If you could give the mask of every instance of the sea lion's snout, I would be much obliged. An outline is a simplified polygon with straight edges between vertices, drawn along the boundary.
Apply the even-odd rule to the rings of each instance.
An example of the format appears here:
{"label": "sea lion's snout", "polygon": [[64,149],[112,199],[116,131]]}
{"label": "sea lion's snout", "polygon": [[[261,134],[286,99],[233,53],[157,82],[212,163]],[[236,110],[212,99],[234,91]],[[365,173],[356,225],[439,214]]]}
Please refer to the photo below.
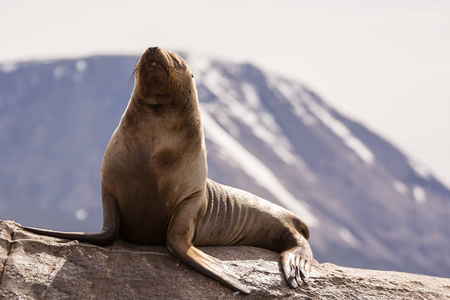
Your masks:
{"label": "sea lion's snout", "polygon": [[161,50],[160,49],[159,47],[149,47],[148,50],[150,54],[152,54],[156,52],[157,50]]}
{"label": "sea lion's snout", "polygon": [[190,70],[182,58],[173,52],[156,47],[149,47],[141,56],[137,63],[134,73],[137,84],[135,87],[137,93],[139,93],[145,97],[164,94],[174,93],[175,91],[180,92],[186,86],[192,85],[192,75]]}
{"label": "sea lion's snout", "polygon": [[151,59],[157,57],[162,57],[166,59],[167,59],[166,55],[164,50],[158,47],[149,47],[145,53],[144,52],[144,56],[148,59]]}
{"label": "sea lion's snout", "polygon": [[168,75],[168,70],[171,66],[170,62],[166,54],[165,55],[165,51],[158,47],[151,47],[147,49],[146,53],[144,53],[143,58],[143,65],[149,65],[150,69],[145,71],[148,71],[153,72],[157,71],[157,68],[161,68],[162,67]]}
{"label": "sea lion's snout", "polygon": [[150,47],[144,52],[139,61],[135,72],[143,82],[145,87],[153,89],[159,87],[168,81],[171,73],[172,65],[165,51],[158,47]]}

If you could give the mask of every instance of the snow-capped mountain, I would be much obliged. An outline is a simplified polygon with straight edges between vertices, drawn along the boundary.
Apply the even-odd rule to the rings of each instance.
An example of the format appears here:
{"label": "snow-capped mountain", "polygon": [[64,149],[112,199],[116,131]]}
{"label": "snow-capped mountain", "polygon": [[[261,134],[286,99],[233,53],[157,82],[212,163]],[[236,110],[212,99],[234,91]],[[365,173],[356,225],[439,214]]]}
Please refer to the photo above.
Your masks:
{"label": "snow-capped mountain", "polygon": [[[208,152],[209,177],[221,183],[247,190],[294,211],[309,224],[314,255],[321,262],[329,261],[348,266],[405,271],[450,277],[450,191],[424,167],[407,156],[390,143],[360,124],[350,120],[328,105],[315,93],[298,82],[276,75],[267,73],[250,64],[238,64],[184,54],[195,75],[197,85]],[[14,219],[23,224],[60,230],[97,231],[101,227],[100,169],[103,152],[127,104],[134,83],[130,78],[137,57],[119,56],[100,56],[78,59],[0,65],[0,219]]]}

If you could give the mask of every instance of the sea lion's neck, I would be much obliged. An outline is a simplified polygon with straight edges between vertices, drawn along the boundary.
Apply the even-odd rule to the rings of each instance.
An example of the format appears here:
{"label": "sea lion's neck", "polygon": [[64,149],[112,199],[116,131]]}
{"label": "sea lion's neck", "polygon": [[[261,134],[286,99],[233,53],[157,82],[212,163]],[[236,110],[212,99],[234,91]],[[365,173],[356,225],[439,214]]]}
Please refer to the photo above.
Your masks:
{"label": "sea lion's neck", "polygon": [[203,132],[201,123],[199,106],[196,98],[184,98],[180,97],[177,99],[166,98],[164,102],[161,97],[158,103],[137,97],[133,95],[121,120],[119,127],[131,137],[135,135],[141,137],[146,136],[153,140],[160,138],[178,140],[179,143],[186,138],[187,144],[203,146]]}
{"label": "sea lion's neck", "polygon": [[186,97],[175,97],[167,95],[155,95],[149,98],[145,98],[133,95],[132,96],[124,115],[144,117],[142,121],[154,120],[155,118],[162,117],[166,118],[172,115],[179,115],[176,117],[181,119],[190,118],[200,119],[200,113],[197,99]]}

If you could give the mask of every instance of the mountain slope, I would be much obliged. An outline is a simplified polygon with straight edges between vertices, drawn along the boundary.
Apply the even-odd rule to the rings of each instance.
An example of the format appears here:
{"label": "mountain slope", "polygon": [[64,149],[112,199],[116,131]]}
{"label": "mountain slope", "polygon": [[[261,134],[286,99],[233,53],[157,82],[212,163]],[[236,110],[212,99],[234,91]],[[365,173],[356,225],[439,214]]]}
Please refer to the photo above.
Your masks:
{"label": "mountain slope", "polygon": [[[399,270],[450,277],[450,191],[428,172],[387,141],[328,106],[319,96],[298,82],[265,72],[252,65],[234,63],[185,55],[196,77],[208,152],[209,177],[219,182],[253,192],[298,213],[310,226],[312,246],[316,259],[356,267]],[[30,225],[60,229],[97,231],[101,223],[101,210],[99,173],[104,149],[125,108],[132,90],[130,78],[137,57],[111,56],[47,62],[34,62],[0,66],[0,218],[11,219]]]}

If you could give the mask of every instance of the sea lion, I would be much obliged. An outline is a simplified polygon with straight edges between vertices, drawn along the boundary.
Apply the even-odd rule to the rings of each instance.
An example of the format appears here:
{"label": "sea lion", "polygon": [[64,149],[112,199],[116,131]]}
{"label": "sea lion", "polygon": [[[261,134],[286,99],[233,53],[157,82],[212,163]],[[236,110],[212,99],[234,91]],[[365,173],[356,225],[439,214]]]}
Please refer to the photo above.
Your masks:
{"label": "sea lion", "polygon": [[201,122],[196,88],[192,73],[184,60],[175,53],[155,47],[145,51],[138,61],[134,72],[135,86],[128,105],[105,151],[101,172],[103,213],[104,217],[102,230],[98,233],[79,233],[61,232],[23,227],[29,231],[54,237],[73,239],[99,245],[110,245],[118,237],[132,243],[151,245],[167,245],[170,250],[180,261],[238,291],[249,294],[249,289],[237,280],[236,276],[226,271],[221,261],[206,254],[194,246],[219,245],[246,245],[260,247],[280,252],[283,272],[289,286],[295,288],[308,280],[312,261],[312,252],[307,241],[309,234],[307,225],[293,213],[270,202],[244,191],[221,185],[207,178],[206,150]]}

